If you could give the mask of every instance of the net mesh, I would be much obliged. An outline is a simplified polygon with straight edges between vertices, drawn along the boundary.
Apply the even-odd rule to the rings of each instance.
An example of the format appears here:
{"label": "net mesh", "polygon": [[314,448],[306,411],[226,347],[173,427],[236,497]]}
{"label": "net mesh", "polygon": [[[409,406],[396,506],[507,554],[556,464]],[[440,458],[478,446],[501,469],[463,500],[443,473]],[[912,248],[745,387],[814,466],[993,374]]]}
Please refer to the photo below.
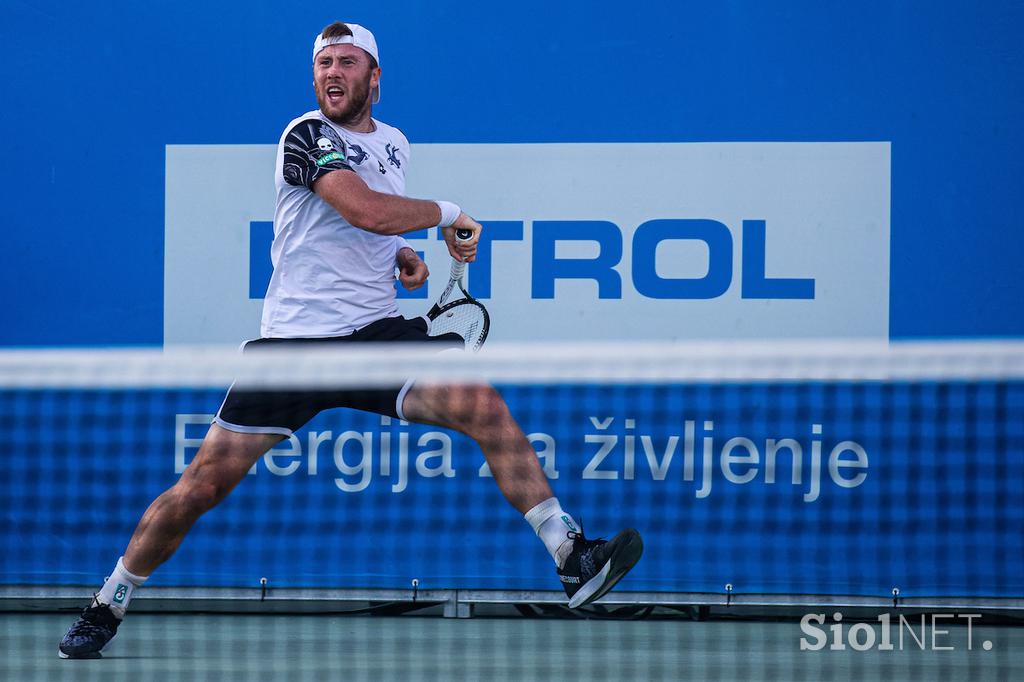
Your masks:
{"label": "net mesh", "polygon": [[[642,346],[496,346],[477,355],[371,348],[248,355],[217,349],[158,351],[11,351],[0,354],[0,429],[8,452],[0,489],[5,518],[0,573],[5,605],[15,610],[84,603],[109,574],[148,504],[176,483],[196,452],[232,380],[266,388],[389,387],[413,377],[421,385],[494,383],[533,445],[557,497],[593,538],[634,526],[645,538],[643,559],[604,600],[569,613],[550,557],[524,520],[503,498],[476,442],[454,431],[353,410],[326,410],[260,458],[236,490],[196,524],[177,553],[141,589],[131,610],[145,609],[145,593],[256,612],[316,602],[338,611],[350,603],[438,605],[450,615],[476,615],[461,634],[433,629],[447,637],[477,636],[486,653],[479,659],[402,657],[404,672],[428,678],[496,676],[510,679],[561,676],[573,661],[594,676],[676,678],[682,650],[707,678],[869,675],[891,665],[928,670],[930,647],[907,646],[903,658],[881,658],[881,613],[948,613],[937,644],[956,647],[962,667],[935,668],[939,676],[973,670],[1011,671],[1016,629],[999,629],[968,647],[965,613],[985,612],[975,627],[989,626],[990,612],[1024,604],[1024,343],[902,344],[794,343]],[[44,651],[48,661],[71,617],[9,626],[20,652],[0,665],[17,671],[44,670],[27,652]],[[232,657],[233,642],[212,619],[209,631],[187,626],[175,637],[205,639],[202,656],[221,655],[217,670],[253,671],[253,657]],[[354,641],[376,640],[407,652],[428,634],[402,623],[345,625]],[[160,629],[128,621],[111,657],[152,650]],[[323,624],[270,618],[245,624],[271,639],[296,637]],[[495,626],[484,613],[495,604],[519,604],[509,613],[548,619],[523,631]],[[330,668],[374,676],[376,658],[331,656]],[[858,616],[876,633],[870,650],[858,653],[847,637]],[[798,621],[805,613],[823,613],[824,648]],[[844,650],[831,650],[835,611],[860,608],[843,622]],[[462,400],[447,408],[472,415],[484,407]],[[770,615],[780,624],[721,619]],[[737,669],[735,650],[760,652]],[[646,625],[601,621],[647,617]],[[719,629],[698,629],[706,618]]]}

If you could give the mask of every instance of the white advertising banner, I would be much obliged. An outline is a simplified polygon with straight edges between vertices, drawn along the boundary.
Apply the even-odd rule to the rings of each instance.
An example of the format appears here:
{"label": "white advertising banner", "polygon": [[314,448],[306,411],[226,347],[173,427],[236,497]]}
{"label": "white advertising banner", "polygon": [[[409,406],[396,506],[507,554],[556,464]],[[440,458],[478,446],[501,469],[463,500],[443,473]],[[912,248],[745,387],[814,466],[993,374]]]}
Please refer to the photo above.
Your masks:
{"label": "white advertising banner", "polygon": [[[890,143],[788,143],[518,144],[413,145],[407,178],[409,196],[453,200],[486,226],[480,259],[469,268],[468,287],[492,312],[492,340],[655,340],[785,338],[889,338]],[[166,148],[166,187],[164,344],[235,343],[258,336],[274,199],[275,145],[173,145]],[[449,259],[435,229],[409,236],[433,272],[425,298],[402,298],[400,307],[407,316],[421,315],[446,284]]]}

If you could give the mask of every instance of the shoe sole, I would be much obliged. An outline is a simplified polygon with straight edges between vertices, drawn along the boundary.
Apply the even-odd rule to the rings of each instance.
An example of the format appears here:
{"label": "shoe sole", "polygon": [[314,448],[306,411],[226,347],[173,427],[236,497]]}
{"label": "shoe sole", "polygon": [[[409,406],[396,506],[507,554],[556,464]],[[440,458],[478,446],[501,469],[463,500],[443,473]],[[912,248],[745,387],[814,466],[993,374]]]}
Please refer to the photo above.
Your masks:
{"label": "shoe sole", "polygon": [[600,572],[581,587],[568,603],[569,608],[577,608],[591,603],[599,599],[609,592],[632,568],[640,559],[643,549],[643,543],[641,537],[637,531],[630,529],[619,534],[628,536],[615,550]]}
{"label": "shoe sole", "polygon": [[68,654],[58,648],[58,656],[62,659],[99,659],[103,657],[100,651],[77,654]]}

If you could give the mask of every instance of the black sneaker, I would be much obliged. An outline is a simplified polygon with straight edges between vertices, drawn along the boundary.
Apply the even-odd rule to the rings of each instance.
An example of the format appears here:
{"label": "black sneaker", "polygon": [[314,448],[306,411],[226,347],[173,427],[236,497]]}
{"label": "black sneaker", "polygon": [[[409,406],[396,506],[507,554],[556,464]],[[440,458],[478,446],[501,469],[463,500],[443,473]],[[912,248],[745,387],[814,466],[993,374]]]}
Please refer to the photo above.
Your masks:
{"label": "black sneaker", "polygon": [[621,532],[610,541],[586,539],[582,533],[569,532],[568,537],[573,540],[572,551],[558,571],[559,577],[570,600],[567,606],[574,608],[586,605],[605,595],[640,559],[643,549],[641,535],[635,529],[628,529]]}
{"label": "black sneaker", "polygon": [[91,659],[102,658],[101,651],[104,647],[114,636],[121,621],[111,611],[108,605],[99,603],[94,600],[93,605],[84,609],[81,616],[70,628],[60,643],[58,653],[61,658],[80,659]]}

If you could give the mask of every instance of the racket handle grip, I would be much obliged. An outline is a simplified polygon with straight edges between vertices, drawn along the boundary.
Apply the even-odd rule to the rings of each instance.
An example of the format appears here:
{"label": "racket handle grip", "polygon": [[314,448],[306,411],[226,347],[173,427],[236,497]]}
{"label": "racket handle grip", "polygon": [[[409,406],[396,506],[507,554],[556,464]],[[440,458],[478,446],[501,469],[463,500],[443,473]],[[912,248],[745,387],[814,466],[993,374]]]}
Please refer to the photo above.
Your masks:
{"label": "racket handle grip", "polygon": [[[466,268],[466,263],[453,259],[451,271],[451,279],[456,281],[461,280]],[[456,241],[466,241],[472,238],[473,234],[472,230],[466,229],[457,229],[455,232]]]}

